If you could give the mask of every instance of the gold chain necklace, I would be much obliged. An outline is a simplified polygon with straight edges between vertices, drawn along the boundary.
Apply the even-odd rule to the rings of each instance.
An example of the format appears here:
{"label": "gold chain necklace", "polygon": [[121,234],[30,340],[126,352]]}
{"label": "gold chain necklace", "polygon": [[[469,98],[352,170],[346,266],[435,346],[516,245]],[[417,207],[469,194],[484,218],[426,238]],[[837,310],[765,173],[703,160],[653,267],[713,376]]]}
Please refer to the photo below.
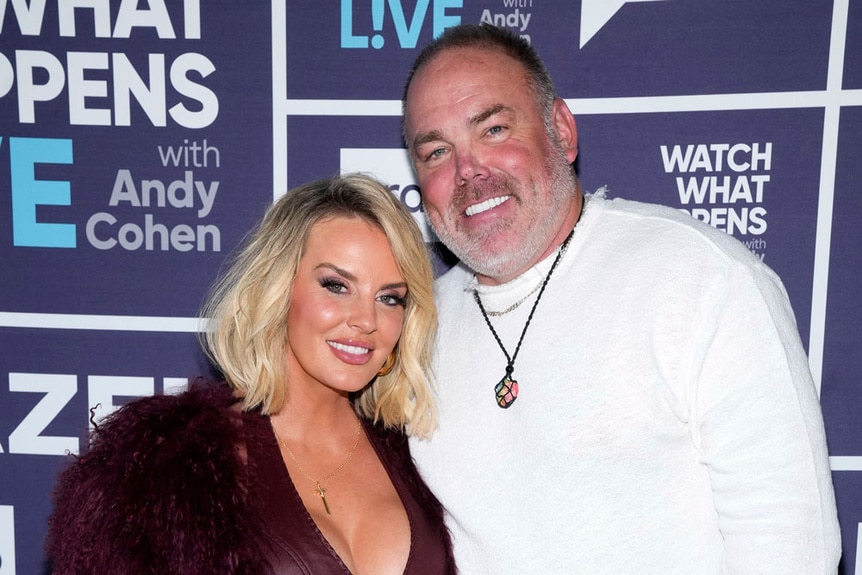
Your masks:
{"label": "gold chain necklace", "polygon": [[362,427],[361,421],[359,419],[355,440],[345,460],[335,469],[319,480],[313,478],[302,466],[297,460],[288,445],[276,434],[276,439],[287,451],[290,457],[302,474],[316,486],[314,490],[321,499],[327,514],[332,515],[326,499],[325,494],[327,489],[321,484],[331,479],[345,467],[351,459],[358,446],[361,435]]}
{"label": "gold chain necklace", "polygon": [[537,285],[525,296],[523,298],[502,311],[486,311],[487,315],[491,317],[499,317],[509,313],[516,309],[541,288],[544,281],[544,280]]}
{"label": "gold chain necklace", "polygon": [[[543,278],[542,282],[537,285],[527,294],[521,299],[516,302],[505,309],[500,311],[493,311],[485,310],[485,314],[490,317],[499,317],[507,314],[516,309],[525,302],[541,288],[542,288],[547,278]],[[568,246],[568,242],[566,242],[562,245],[559,257],[563,257]]]}

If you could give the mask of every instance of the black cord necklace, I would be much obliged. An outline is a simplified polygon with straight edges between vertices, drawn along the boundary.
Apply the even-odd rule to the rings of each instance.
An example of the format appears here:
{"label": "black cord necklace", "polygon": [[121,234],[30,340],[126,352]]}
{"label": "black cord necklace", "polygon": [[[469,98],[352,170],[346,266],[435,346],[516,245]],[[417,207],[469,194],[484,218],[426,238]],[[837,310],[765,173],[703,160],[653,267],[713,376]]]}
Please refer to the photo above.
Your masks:
{"label": "black cord necklace", "polygon": [[561,245],[560,250],[541,285],[537,298],[533,305],[520,336],[514,354],[510,356],[493,326],[483,305],[477,290],[473,289],[473,296],[491,332],[507,359],[506,374],[495,386],[496,403],[503,409],[510,407],[518,397],[519,387],[518,382],[512,378],[515,361],[524,339],[526,333],[547,284],[552,274],[565,252],[574,232],[574,228]]}

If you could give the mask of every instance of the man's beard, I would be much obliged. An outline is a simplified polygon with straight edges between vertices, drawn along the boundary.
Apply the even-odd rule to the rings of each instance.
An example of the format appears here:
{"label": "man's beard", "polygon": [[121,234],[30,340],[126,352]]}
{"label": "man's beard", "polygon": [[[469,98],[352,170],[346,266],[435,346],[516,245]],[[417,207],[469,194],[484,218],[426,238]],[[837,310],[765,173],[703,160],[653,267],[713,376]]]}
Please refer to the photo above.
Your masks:
{"label": "man's beard", "polygon": [[[456,191],[442,222],[429,222],[439,238],[455,256],[476,273],[491,278],[507,277],[526,270],[542,252],[546,250],[559,232],[576,189],[576,178],[563,149],[554,137],[548,143],[552,151],[546,162],[545,178],[543,182],[530,181],[525,184],[532,188],[529,194],[523,193],[523,185],[507,175],[494,175]],[[484,230],[481,236],[458,230],[458,224],[463,212],[463,207],[472,201],[510,195],[510,200],[519,203],[517,220],[501,222]],[[492,250],[484,245],[492,236],[520,223],[522,230],[514,230],[518,237],[513,239],[514,245]],[[536,198],[543,198],[542,205],[537,205]],[[545,192],[540,191],[541,186],[545,187]]]}

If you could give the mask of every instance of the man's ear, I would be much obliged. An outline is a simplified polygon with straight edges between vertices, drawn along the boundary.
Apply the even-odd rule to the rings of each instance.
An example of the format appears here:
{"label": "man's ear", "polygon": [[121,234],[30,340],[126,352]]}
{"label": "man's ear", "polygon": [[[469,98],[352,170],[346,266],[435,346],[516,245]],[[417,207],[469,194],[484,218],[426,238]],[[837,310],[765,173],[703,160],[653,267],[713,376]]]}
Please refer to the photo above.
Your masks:
{"label": "man's ear", "polygon": [[553,104],[552,115],[552,126],[557,137],[562,147],[565,152],[570,164],[574,162],[578,153],[578,143],[576,122],[574,117],[564,100],[560,98],[556,98]]}

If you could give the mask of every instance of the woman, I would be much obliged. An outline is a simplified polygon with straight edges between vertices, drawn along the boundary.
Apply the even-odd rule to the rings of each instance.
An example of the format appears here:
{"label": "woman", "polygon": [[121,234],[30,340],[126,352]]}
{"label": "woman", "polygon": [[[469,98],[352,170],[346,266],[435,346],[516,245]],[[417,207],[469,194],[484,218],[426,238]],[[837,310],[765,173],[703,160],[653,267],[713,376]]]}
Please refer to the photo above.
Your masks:
{"label": "woman", "polygon": [[454,573],[449,537],[443,523],[441,506],[420,479],[411,461],[405,434],[428,436],[436,423],[427,377],[436,322],[431,268],[421,235],[406,210],[382,184],[358,174],[313,182],[293,190],[273,205],[213,292],[202,314],[213,322],[203,336],[205,349],[226,378],[227,385],[197,384],[178,397],[158,396],[129,403],[97,426],[87,452],[61,474],[55,494],[56,506],[50,525],[48,552],[56,574],[335,573]]}

